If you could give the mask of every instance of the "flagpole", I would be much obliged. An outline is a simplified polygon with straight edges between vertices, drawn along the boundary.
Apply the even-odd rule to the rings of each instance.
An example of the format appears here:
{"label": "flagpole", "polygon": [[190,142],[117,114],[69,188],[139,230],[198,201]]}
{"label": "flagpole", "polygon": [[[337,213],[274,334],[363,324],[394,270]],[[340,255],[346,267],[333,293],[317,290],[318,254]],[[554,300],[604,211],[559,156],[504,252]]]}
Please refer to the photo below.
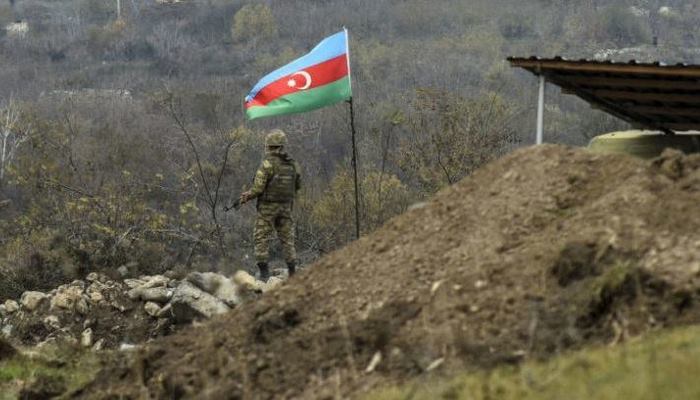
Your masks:
{"label": "flagpole", "polygon": [[355,231],[356,239],[360,239],[360,207],[359,192],[358,167],[358,155],[356,141],[356,135],[354,106],[352,92],[352,76],[350,66],[349,35],[347,28],[343,27],[346,37],[346,56],[348,73],[348,77],[351,95],[350,99],[348,100],[350,111],[350,123],[352,143],[352,166],[354,174],[355,216]]}
{"label": "flagpole", "polygon": [[352,137],[352,165],[354,173],[354,183],[355,205],[355,216],[356,238],[360,239],[360,218],[359,195],[358,165],[358,163],[356,140],[356,135],[353,100],[352,97],[349,101],[350,113],[350,122]]}

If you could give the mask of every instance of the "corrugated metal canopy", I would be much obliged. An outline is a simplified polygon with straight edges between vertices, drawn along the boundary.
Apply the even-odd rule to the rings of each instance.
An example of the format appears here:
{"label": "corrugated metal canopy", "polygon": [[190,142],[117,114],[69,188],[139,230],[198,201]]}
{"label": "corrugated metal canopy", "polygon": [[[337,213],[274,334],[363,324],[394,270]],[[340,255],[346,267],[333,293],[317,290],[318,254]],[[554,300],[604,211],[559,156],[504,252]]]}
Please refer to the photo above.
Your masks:
{"label": "corrugated metal canopy", "polygon": [[512,57],[507,59],[513,67],[519,67],[538,75],[544,75],[548,81],[561,87],[565,93],[571,93],[583,99],[595,107],[627,121],[637,128],[659,130],[669,133],[676,131],[700,130],[700,66],[683,64],[667,65],[660,63],[638,63],[634,60],[627,63],[615,63],[610,61],[568,60],[558,57],[552,59],[528,58],[516,58]]}

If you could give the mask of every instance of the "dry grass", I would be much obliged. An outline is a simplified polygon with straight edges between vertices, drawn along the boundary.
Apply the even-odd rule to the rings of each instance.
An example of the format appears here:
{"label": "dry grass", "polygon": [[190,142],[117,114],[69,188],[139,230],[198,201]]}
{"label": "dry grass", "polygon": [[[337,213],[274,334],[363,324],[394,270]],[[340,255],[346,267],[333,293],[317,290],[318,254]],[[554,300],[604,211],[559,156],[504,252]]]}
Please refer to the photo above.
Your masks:
{"label": "dry grass", "polygon": [[697,378],[700,374],[700,327],[690,327],[650,335],[613,348],[599,347],[562,355],[544,363],[528,362],[518,367],[508,367],[496,369],[490,372],[465,372],[450,380],[433,379],[429,378],[398,386],[386,388],[368,394],[365,398],[375,400],[426,399],[481,400],[491,399],[510,400],[533,400],[558,399],[577,400],[596,399],[600,400],[633,399],[639,400],[694,399],[700,398],[700,382]]}

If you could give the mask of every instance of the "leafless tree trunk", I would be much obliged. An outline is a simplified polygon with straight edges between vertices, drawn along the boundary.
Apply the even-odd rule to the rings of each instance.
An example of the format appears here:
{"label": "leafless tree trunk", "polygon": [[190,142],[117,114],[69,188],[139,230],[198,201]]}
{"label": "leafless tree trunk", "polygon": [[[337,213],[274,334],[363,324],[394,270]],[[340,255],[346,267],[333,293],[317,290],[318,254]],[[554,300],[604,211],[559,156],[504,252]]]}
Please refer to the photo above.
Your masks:
{"label": "leafless tree trunk", "polygon": [[[176,125],[184,135],[188,143],[197,166],[198,173],[205,191],[205,200],[210,212],[210,216],[215,228],[210,232],[216,236],[222,254],[226,257],[226,252],[223,240],[223,232],[220,224],[218,220],[217,209],[221,199],[220,192],[223,176],[228,160],[228,156],[231,148],[234,144],[234,140],[228,139],[224,147],[224,152],[220,166],[216,175],[215,182],[210,182],[207,178],[202,165],[202,161],[197,147],[180,111],[179,112],[174,94],[168,93],[167,108]],[[200,243],[196,243],[192,250],[194,253],[196,246]],[[189,258],[191,259],[192,253]]]}
{"label": "leafless tree trunk", "polygon": [[28,137],[27,132],[23,132],[19,126],[20,116],[19,107],[15,101],[11,99],[0,109],[0,164],[0,186],[3,185],[7,169],[14,157],[17,150]]}

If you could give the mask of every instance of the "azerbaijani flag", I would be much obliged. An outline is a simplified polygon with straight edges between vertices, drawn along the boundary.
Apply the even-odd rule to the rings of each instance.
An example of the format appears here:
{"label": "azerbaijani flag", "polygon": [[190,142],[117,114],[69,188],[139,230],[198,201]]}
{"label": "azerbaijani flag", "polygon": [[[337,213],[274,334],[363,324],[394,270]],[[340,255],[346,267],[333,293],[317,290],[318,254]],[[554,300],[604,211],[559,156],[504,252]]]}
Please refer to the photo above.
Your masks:
{"label": "azerbaijani flag", "polygon": [[257,83],[245,99],[246,114],[249,119],[288,114],[306,112],[352,98],[349,60],[348,31],[344,30],[324,39],[308,54],[268,74]]}

